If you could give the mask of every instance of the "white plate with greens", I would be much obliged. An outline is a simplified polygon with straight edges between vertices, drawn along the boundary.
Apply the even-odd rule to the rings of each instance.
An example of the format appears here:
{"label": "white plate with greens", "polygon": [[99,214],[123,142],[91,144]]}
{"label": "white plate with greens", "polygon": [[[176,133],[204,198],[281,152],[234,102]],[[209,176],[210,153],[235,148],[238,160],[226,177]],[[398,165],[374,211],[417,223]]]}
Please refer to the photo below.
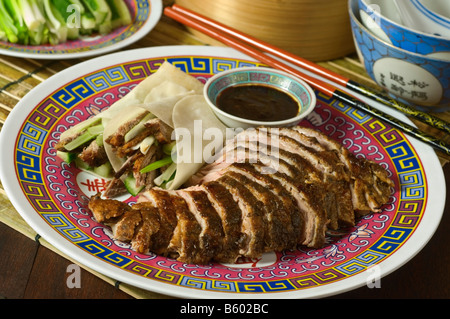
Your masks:
{"label": "white plate with greens", "polygon": [[[24,21],[22,25],[19,18],[12,21],[15,12],[25,12],[16,6],[16,11],[10,7],[13,1],[1,2],[5,5],[0,7],[0,54],[24,58],[45,59],[67,59],[80,58],[99,55],[114,51],[134,43],[150,32],[158,22],[162,14],[162,0],[122,0],[128,10],[131,22],[123,18],[110,4],[121,2],[116,0],[94,0],[90,1],[70,0],[63,0],[55,1],[41,0],[37,2],[43,5],[50,2],[55,10],[56,5],[60,4],[59,11],[53,10],[55,16],[51,17],[45,13],[45,8],[39,10],[35,7],[30,7],[29,11],[20,15],[28,21],[29,28]],[[107,6],[103,12],[110,10],[111,14],[107,13],[102,15],[100,9],[90,12],[87,6],[81,6],[77,3],[88,3]],[[32,26],[36,27],[35,31],[31,32]],[[46,22],[42,23],[42,17]],[[50,39],[53,44],[49,43]]]}

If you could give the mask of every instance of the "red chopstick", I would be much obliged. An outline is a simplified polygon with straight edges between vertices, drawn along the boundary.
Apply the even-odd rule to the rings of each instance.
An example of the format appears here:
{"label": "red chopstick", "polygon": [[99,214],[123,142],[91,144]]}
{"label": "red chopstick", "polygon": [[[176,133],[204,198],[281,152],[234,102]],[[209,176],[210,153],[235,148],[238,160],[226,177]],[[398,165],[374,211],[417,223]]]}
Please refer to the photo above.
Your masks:
{"label": "red chopstick", "polygon": [[227,45],[240,51],[257,60],[274,68],[284,71],[300,78],[319,91],[342,102],[368,114],[404,132],[417,138],[430,145],[436,149],[450,155],[450,145],[427,134],[410,125],[403,122],[390,115],[364,103],[345,93],[333,86],[323,81],[310,76],[270,56],[222,31],[211,24],[206,24],[196,18],[197,14],[193,16],[189,16],[180,11],[180,7],[178,6],[178,11],[171,7],[166,7],[163,13],[173,19],[197,30]]}
{"label": "red chopstick", "polygon": [[188,16],[181,12],[170,7],[166,7],[163,12],[168,16],[188,26],[196,29],[207,35],[256,59],[261,62],[283,71],[299,77],[313,87],[325,94],[331,97],[336,89],[329,84],[305,74],[299,74],[298,70],[275,59],[255,49],[249,45],[234,38],[209,25],[203,23],[192,16]]}
{"label": "red chopstick", "polygon": [[293,63],[309,71],[322,76],[327,79],[331,80],[345,86],[350,79],[344,77],[338,74],[330,72],[331,71],[282,49],[276,47],[266,42],[262,41],[228,26],[185,8],[178,5],[173,5],[172,7],[174,11],[180,12],[187,16],[212,27],[224,33],[232,36],[268,53],[270,53],[289,62]]}
{"label": "red chopstick", "polygon": [[175,4],[167,10],[166,14],[170,16],[175,14],[175,12],[181,13],[187,18],[193,19],[222,33],[223,36],[228,35],[284,60],[290,62],[324,78],[358,93],[368,97],[413,117],[436,128],[444,131],[450,134],[450,123],[443,120],[428,113],[421,112],[410,106],[402,103],[364,86],[350,79],[318,65],[282,49],[243,33],[235,29],[178,5]]}

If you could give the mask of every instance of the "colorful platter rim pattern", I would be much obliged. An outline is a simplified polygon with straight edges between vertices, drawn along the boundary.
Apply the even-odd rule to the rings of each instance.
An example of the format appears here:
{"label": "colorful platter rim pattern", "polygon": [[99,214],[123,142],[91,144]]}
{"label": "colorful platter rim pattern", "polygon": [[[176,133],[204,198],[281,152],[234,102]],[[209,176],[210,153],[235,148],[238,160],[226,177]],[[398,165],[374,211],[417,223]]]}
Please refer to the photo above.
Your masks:
{"label": "colorful platter rim pattern", "polygon": [[0,53],[6,55],[26,58],[45,59],[68,59],[88,57],[108,53],[119,49],[129,45],[139,40],[147,34],[153,29],[160,19],[162,14],[162,0],[124,0],[129,8],[134,21],[129,25],[120,27],[105,35],[97,35],[87,36],[77,40],[70,40],[66,42],[55,45],[24,45],[0,41]]}
{"label": "colorful platter rim pattern", "polygon": [[[204,82],[215,73],[237,67],[262,65],[248,57],[229,48],[190,46],[170,46],[125,51],[108,55],[78,64],[52,77],[27,94],[9,116],[1,132],[0,176],[5,189],[14,206],[35,231],[58,249],[80,263],[111,278],[143,289],[177,297],[202,298],[248,297],[253,298],[304,298],[329,296],[368,284],[397,269],[419,252],[431,237],[439,224],[445,204],[445,181],[440,163],[432,149],[377,120],[340,102],[317,93],[317,108],[300,124],[318,129],[340,142],[358,157],[370,159],[383,165],[389,172],[396,185],[390,199],[381,213],[371,214],[360,219],[355,227],[327,233],[327,244],[321,249],[309,249],[299,246],[297,250],[263,254],[263,258],[252,260],[241,259],[235,264],[190,265],[152,254],[137,254],[129,245],[113,240],[109,229],[96,222],[87,208],[87,198],[103,188],[105,181],[62,162],[53,147],[61,133],[69,127],[99,112],[126,94],[139,82],[156,71],[163,62],[167,61]],[[137,198],[125,197],[124,201],[133,203]]]}

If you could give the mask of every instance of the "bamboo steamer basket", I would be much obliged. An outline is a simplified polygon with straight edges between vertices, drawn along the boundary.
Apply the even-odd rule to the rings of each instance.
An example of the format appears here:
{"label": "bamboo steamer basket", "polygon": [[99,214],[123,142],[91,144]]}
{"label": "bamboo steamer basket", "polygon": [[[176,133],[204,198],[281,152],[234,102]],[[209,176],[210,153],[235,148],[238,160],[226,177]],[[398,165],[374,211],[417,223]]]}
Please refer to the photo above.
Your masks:
{"label": "bamboo steamer basket", "polygon": [[[347,8],[347,0],[176,0],[175,3],[213,19],[304,58],[315,62],[334,59],[347,55],[355,51],[354,43],[352,38]],[[198,32],[190,30],[199,37],[205,37]]]}

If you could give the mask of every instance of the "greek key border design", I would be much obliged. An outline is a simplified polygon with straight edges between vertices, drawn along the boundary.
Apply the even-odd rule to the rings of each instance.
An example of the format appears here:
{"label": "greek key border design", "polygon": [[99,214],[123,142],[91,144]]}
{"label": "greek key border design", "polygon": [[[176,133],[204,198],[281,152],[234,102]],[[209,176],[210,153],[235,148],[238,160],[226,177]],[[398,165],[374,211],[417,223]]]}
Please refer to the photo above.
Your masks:
{"label": "greek key border design", "polygon": [[62,117],[72,108],[85,99],[97,93],[117,85],[142,79],[154,73],[164,61],[168,61],[185,71],[199,76],[208,75],[231,68],[261,64],[225,58],[206,57],[172,57],[135,61],[113,66],[94,72],[67,84],[51,94],[34,109],[23,124],[16,140],[15,155],[16,175],[24,193],[30,203],[48,224],[76,246],[108,263],[135,274],[161,282],[202,290],[242,293],[260,293],[288,291],[310,288],[335,282],[361,272],[378,263],[388,257],[407,240],[419,223],[426,205],[427,191],[426,179],[420,160],[411,145],[400,133],[378,121],[338,102],[329,99],[318,94],[318,99],[334,107],[358,123],[371,135],[380,142],[390,156],[399,175],[400,195],[399,209],[392,223],[378,241],[354,258],[336,266],[319,272],[294,278],[255,282],[239,281],[229,281],[198,278],[155,268],[121,255],[96,242],[70,222],[52,201],[46,188],[42,171],[42,149],[57,120]]}

